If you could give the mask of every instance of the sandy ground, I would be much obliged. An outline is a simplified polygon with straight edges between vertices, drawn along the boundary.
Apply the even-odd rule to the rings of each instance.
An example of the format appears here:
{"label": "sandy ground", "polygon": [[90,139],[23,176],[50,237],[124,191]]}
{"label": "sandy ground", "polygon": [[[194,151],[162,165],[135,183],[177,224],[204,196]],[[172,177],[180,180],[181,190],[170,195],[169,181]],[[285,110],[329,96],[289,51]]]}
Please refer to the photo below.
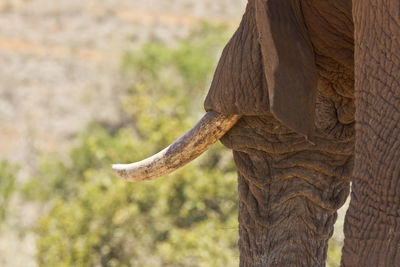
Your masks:
{"label": "sandy ground", "polygon": [[[204,20],[229,24],[235,28],[239,22],[245,6],[245,0],[105,0],[0,0],[0,159],[7,159],[27,165],[20,174],[20,179],[27,178],[36,165],[36,155],[38,151],[59,152],[67,148],[73,136],[92,120],[111,121],[116,119],[121,82],[118,70],[123,52],[146,41],[161,40],[168,42],[188,34],[190,30]],[[16,214],[8,224],[0,237],[0,266],[24,267],[36,266],[34,259],[35,249],[33,236],[27,235],[20,240],[13,228],[30,226],[37,212],[35,205],[21,205],[15,200]]]}

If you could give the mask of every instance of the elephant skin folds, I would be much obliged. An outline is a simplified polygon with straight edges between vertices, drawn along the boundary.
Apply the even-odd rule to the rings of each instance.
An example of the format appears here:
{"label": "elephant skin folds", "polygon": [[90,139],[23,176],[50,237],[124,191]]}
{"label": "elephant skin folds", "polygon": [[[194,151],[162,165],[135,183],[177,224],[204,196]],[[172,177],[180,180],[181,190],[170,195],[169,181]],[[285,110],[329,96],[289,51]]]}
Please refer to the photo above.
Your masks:
{"label": "elephant skin folds", "polygon": [[[239,178],[239,245],[241,266],[325,266],[328,239],[332,234],[337,209],[344,204],[349,192],[350,175],[353,164],[354,138],[354,77],[352,56],[353,52],[351,9],[351,1],[336,1],[328,6],[326,1],[280,1],[250,0],[238,30],[224,49],[205,103],[205,110],[214,110],[222,113],[243,115],[241,119],[221,140],[224,145],[233,150]],[[303,59],[298,62],[294,54],[285,53],[285,48],[303,55]],[[290,93],[294,83],[301,88],[300,95]],[[284,85],[285,77],[299,81]],[[272,107],[278,103],[279,108],[288,108],[280,113]],[[311,132],[310,127],[313,133],[312,144],[305,137]],[[301,50],[291,50],[292,44],[297,44]],[[294,120],[300,127],[290,124]],[[312,60],[307,58],[311,50]]]}
{"label": "elephant skin folds", "polygon": [[[348,196],[354,149],[354,94],[353,31],[350,0],[330,1],[306,0],[302,1],[250,0],[238,30],[224,49],[205,103],[205,109],[228,114],[242,115],[241,119],[221,140],[224,145],[233,150],[234,158],[238,169],[240,257],[240,266],[325,266],[328,239],[332,236],[337,209],[342,206]],[[305,138],[312,132],[312,143]]]}
{"label": "elephant skin folds", "polygon": [[310,144],[303,137],[284,126],[271,115],[267,116],[244,116],[222,139],[223,144],[234,151],[234,158],[238,169],[239,197],[239,227],[240,237],[239,246],[241,254],[241,266],[324,266],[327,249],[327,243],[333,232],[333,225],[337,217],[336,210],[344,204],[349,192],[349,183],[352,164],[353,142],[351,138],[334,142],[323,137],[317,136],[315,145]]}
{"label": "elephant skin folds", "polygon": [[356,129],[355,159],[351,199],[349,209],[346,215],[344,228],[345,238],[342,262],[342,266],[400,266],[400,95],[400,2],[392,0],[373,1],[355,0],[353,8],[353,12],[355,32],[355,63]]}

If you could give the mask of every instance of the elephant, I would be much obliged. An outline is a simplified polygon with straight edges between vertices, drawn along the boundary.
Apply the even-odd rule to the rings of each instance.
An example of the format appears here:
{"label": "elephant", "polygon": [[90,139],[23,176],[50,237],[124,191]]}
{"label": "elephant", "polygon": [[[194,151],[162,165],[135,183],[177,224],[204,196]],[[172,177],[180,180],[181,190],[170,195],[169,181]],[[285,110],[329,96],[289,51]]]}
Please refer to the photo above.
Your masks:
{"label": "elephant", "polygon": [[249,0],[240,25],[223,51],[204,103],[206,114],[195,126],[173,144],[154,156],[137,163],[113,165],[114,172],[127,181],[150,180],[173,171],[194,159],[219,140],[232,151],[238,174],[239,214],[239,240],[240,266],[325,266],[328,242],[332,234],[338,210],[349,196],[351,182],[351,197],[344,228],[345,238],[341,262],[341,266],[400,266],[400,2],[396,0],[369,1],[363,0]]}

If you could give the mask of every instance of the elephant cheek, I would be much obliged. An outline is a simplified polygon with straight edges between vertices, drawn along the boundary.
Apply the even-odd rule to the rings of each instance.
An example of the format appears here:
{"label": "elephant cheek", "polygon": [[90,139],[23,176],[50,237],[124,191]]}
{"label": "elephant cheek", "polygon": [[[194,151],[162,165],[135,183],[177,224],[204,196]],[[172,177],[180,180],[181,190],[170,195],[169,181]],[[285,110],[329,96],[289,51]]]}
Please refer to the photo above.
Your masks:
{"label": "elephant cheek", "polygon": [[224,49],[219,62],[209,91],[204,104],[205,110],[208,111],[213,110],[223,114],[252,115],[264,115],[269,113],[269,102],[267,85],[263,70],[262,56],[258,38],[257,27],[254,12],[255,12],[254,1],[249,1],[240,26]]}

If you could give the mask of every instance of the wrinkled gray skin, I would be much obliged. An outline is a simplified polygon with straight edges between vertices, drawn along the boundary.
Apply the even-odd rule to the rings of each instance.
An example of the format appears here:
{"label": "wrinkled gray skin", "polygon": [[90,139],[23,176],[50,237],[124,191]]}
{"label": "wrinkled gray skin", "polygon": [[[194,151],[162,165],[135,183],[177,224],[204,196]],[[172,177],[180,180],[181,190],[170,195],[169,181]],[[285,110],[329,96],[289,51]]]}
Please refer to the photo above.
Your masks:
{"label": "wrinkled gray skin", "polygon": [[240,266],[325,266],[328,239],[332,236],[337,209],[343,205],[350,191],[350,182],[353,178],[352,198],[345,225],[345,241],[342,266],[400,266],[400,68],[400,5],[398,0],[369,1],[365,0],[284,0],[249,0],[241,25],[223,51],[211,88],[205,102],[205,109],[227,114],[243,115],[241,119],[221,140],[224,145],[233,150],[234,159],[238,169],[240,256]]}

